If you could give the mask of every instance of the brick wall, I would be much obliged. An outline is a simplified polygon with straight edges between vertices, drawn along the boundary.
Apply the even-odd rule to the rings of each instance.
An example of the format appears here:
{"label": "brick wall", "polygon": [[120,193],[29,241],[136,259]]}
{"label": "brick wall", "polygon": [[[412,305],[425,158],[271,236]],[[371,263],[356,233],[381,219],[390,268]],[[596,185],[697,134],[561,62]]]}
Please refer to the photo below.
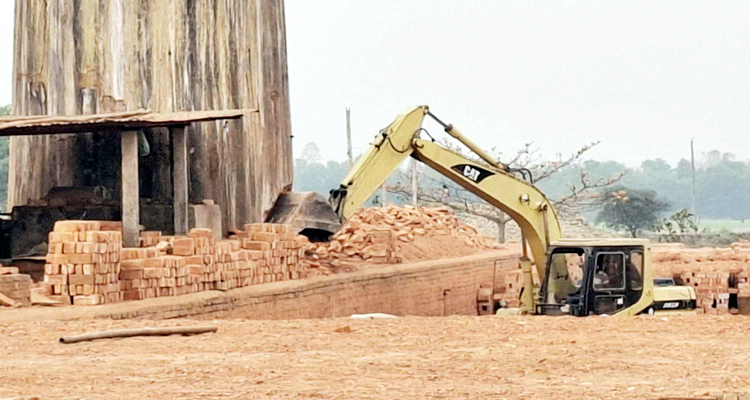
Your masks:
{"label": "brick wall", "polygon": [[185,317],[200,319],[231,318],[272,319],[317,318],[348,316],[352,314],[381,312],[398,315],[411,315],[434,316],[457,314],[476,314],[476,294],[481,284],[492,282],[493,268],[497,261],[498,274],[518,267],[518,255],[503,251],[451,259],[398,265],[346,274],[272,283],[241,288],[226,292],[205,292],[176,297],[152,299],[97,307],[94,318],[146,318],[163,319]]}

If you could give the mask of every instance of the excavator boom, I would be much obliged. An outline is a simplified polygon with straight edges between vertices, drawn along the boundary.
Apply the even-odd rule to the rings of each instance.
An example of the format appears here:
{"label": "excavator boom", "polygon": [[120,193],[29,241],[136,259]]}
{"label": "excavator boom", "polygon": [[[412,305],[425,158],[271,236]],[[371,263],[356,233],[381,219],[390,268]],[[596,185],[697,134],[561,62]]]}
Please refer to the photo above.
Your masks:
{"label": "excavator boom", "polygon": [[[378,189],[406,157],[410,156],[426,164],[464,188],[506,213],[518,223],[524,237],[529,243],[540,279],[544,276],[545,252],[550,243],[560,238],[560,226],[554,210],[546,196],[531,184],[516,177],[504,166],[476,146],[451,125],[445,124],[430,113],[427,105],[410,108],[379,133],[364,155],[356,163],[342,182],[340,188],[332,191],[331,202],[340,219],[348,219]],[[477,155],[482,161],[473,160],[442,147],[432,142],[419,138],[424,118],[429,115],[440,123],[451,136],[459,140]]]}

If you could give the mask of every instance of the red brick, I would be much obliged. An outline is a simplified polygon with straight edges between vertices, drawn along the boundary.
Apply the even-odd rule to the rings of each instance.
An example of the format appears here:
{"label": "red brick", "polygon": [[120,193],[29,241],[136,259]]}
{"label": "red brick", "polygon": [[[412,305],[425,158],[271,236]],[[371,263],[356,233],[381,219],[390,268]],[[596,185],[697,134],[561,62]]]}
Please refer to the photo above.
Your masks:
{"label": "red brick", "polygon": [[68,275],[68,283],[71,285],[94,285],[95,281],[94,275],[74,274],[70,274],[72,275]]}
{"label": "red brick", "polygon": [[122,222],[120,221],[99,221],[100,226],[98,230],[103,231],[117,231],[119,234],[122,230]]}
{"label": "red brick", "polygon": [[86,221],[64,220],[59,221],[55,222],[53,232],[78,232],[93,231],[97,231],[101,230],[101,225],[102,225],[100,221]]}
{"label": "red brick", "polygon": [[145,298],[145,293],[143,290],[137,289],[133,289],[135,290],[129,290],[123,291],[123,299],[126,300],[140,300]]}
{"label": "red brick", "polygon": [[143,271],[142,269],[139,269],[135,270],[122,270],[119,274],[119,279],[123,280],[127,280],[142,279],[143,277]]}
{"label": "red brick", "polygon": [[242,246],[244,249],[251,250],[268,250],[271,248],[271,244],[269,242],[250,240],[246,240],[246,239],[242,241]]}
{"label": "red brick", "polygon": [[121,263],[121,268],[123,271],[128,270],[140,270],[145,268],[144,264],[146,260],[140,259],[128,259],[126,260],[122,260]]}
{"label": "red brick", "polygon": [[49,237],[49,243],[59,243],[70,242],[75,241],[76,237],[73,233],[65,232],[50,232]]}
{"label": "red brick", "polygon": [[252,238],[254,241],[269,242],[274,242],[278,240],[278,236],[277,235],[273,233],[263,232],[255,232],[252,234]]}
{"label": "red brick", "polygon": [[207,238],[213,238],[214,234],[212,230],[208,228],[193,228],[188,232],[188,236],[192,238],[200,238],[198,237]]}

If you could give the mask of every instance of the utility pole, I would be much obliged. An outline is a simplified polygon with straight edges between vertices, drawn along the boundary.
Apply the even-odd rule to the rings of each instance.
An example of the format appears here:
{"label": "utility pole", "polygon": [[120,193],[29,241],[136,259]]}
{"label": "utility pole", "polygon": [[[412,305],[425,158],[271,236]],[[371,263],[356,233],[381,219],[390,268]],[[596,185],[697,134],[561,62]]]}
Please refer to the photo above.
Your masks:
{"label": "utility pole", "polygon": [[411,180],[412,200],[412,204],[416,207],[418,204],[418,163],[416,159],[412,158],[411,161]]}
{"label": "utility pole", "polygon": [[691,155],[692,177],[692,212],[694,221],[697,225],[697,217],[695,204],[696,190],[695,170],[694,147],[694,141],[691,137]]}
{"label": "utility pole", "polygon": [[347,145],[347,152],[350,170],[353,166],[353,156],[351,136],[351,116],[350,109],[348,106],[346,109],[346,123]]}

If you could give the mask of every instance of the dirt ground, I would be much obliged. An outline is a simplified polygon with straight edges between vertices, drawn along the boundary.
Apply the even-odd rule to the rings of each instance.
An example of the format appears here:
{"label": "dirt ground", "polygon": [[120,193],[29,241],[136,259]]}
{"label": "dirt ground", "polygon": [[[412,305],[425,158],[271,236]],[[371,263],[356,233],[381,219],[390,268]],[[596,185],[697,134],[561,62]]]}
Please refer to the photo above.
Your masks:
{"label": "dirt ground", "polygon": [[711,391],[750,391],[750,318],[739,316],[702,316],[617,318],[607,317],[458,317],[435,318],[409,317],[390,320],[353,320],[349,319],[270,321],[216,320],[218,333],[187,337],[159,337],[106,340],[65,345],[58,342],[60,336],[98,330],[146,326],[199,325],[207,321],[118,321],[100,320],[67,322],[47,321],[0,324],[0,398],[36,395],[43,399],[190,399],[201,398],[224,399],[268,398],[283,399],[424,399],[428,398],[523,399],[653,399],[667,397],[703,395]]}

